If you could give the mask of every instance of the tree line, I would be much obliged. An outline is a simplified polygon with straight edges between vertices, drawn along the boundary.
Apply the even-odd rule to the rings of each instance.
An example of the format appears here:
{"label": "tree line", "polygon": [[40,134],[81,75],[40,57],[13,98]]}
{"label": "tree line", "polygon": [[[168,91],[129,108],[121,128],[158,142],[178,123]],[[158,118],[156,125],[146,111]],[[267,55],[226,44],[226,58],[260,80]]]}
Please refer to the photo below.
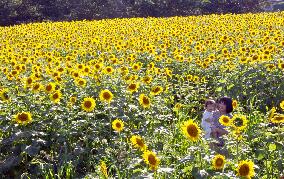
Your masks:
{"label": "tree line", "polygon": [[12,25],[22,23],[50,21],[66,21],[87,19],[87,20],[108,18],[141,17],[158,17],[181,16],[208,14],[217,13],[215,14],[228,13],[237,13],[258,12],[263,11],[264,7],[268,6],[269,1],[265,0],[0,0],[0,25],[3,26]]}

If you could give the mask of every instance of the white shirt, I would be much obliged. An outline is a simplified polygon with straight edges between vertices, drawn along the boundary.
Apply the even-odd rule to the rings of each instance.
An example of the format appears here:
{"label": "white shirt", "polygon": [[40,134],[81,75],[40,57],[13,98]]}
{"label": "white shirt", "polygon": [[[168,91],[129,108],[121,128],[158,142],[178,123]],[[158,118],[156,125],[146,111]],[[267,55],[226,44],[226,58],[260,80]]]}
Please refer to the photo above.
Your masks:
{"label": "white shirt", "polygon": [[210,122],[205,121],[205,120],[209,118],[210,120],[211,122],[211,120],[213,116],[213,112],[208,112],[210,111],[205,110],[203,114],[201,125],[201,126],[205,132],[205,137],[206,139],[210,138],[211,132],[211,126]]}

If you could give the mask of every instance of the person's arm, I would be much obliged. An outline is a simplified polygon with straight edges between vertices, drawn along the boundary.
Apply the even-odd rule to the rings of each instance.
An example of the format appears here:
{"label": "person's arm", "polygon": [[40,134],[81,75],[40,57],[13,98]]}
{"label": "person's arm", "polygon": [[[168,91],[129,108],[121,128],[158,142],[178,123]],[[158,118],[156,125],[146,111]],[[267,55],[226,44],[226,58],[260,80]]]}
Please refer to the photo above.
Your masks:
{"label": "person's arm", "polygon": [[229,133],[227,132],[229,131],[224,130],[226,129],[220,128],[216,128],[215,127],[214,132],[216,135],[217,136],[221,136]]}

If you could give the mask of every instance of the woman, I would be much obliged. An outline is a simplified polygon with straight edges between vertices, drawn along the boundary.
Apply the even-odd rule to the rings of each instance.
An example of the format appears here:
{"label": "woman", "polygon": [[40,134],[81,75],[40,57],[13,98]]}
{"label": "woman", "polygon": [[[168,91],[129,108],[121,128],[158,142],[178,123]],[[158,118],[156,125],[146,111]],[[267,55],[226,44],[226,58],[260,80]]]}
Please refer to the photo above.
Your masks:
{"label": "woman", "polygon": [[232,118],[231,112],[233,111],[232,100],[231,98],[227,97],[222,97],[216,101],[218,111],[213,114],[212,125],[212,129],[211,136],[218,141],[217,146],[220,147],[224,146],[224,139],[221,138],[221,135],[222,136],[228,133],[228,132],[222,124],[220,124],[219,119],[222,115],[228,116],[228,117]]}

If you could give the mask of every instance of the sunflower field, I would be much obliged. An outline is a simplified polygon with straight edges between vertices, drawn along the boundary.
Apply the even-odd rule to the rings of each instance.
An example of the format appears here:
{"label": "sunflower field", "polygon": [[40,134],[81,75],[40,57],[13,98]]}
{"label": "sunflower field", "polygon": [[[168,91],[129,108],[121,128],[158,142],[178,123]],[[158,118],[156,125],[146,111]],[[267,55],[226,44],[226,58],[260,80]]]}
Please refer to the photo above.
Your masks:
{"label": "sunflower field", "polygon": [[[210,15],[182,17],[113,19],[94,21],[50,22],[24,24],[0,28],[0,178],[188,178],[279,178],[284,176],[284,127],[284,12],[273,13]],[[204,132],[200,126],[205,100],[209,98],[215,99],[224,96],[232,97],[234,108],[231,119],[227,119],[224,152],[218,152],[210,147],[211,140],[204,139]]]}

